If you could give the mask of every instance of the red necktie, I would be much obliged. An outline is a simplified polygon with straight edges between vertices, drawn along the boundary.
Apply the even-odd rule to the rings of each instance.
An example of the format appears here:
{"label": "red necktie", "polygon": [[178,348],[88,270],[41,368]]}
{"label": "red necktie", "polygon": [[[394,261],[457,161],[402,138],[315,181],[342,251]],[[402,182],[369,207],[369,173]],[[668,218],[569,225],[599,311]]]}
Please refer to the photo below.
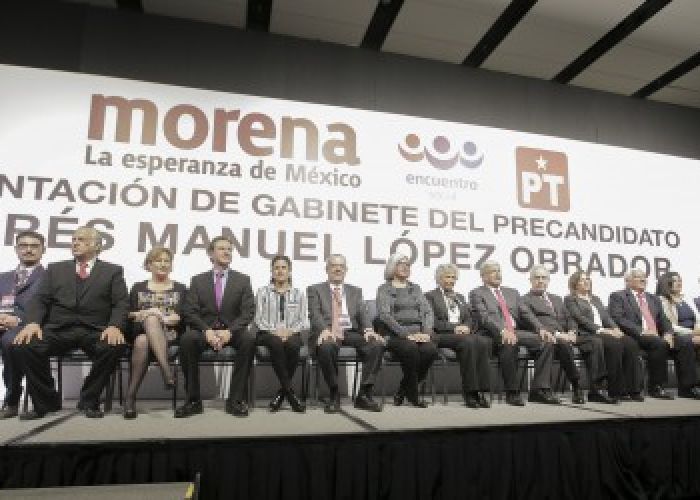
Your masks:
{"label": "red necktie", "polygon": [[84,262],[80,262],[79,265],[79,270],[78,275],[80,279],[85,280],[88,276],[87,270],[88,264]]}
{"label": "red necktie", "polygon": [[495,294],[501,310],[504,320],[505,325],[508,330],[514,330],[513,320],[510,314],[505,300],[500,290],[501,289],[495,289]]}
{"label": "red necktie", "polygon": [[648,330],[657,333],[656,323],[652,315],[648,306],[644,292],[638,292],[639,305],[645,322]]}

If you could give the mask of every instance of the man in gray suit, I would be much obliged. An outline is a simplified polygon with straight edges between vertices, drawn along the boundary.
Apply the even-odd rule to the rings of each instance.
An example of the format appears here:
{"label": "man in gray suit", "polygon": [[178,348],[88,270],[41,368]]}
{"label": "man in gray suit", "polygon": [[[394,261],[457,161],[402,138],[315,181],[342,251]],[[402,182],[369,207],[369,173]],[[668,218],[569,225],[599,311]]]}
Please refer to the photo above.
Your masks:
{"label": "man in gray suit", "polygon": [[330,391],[330,398],[324,409],[328,413],[337,413],[340,409],[340,401],[337,378],[337,364],[340,345],[344,345],[354,347],[363,363],[360,389],[354,403],[356,408],[372,411],[380,411],[380,407],[372,398],[372,390],[379,370],[384,349],[383,338],[374,332],[363,298],[361,288],[343,283],[347,270],[346,260],[343,255],[333,254],[326,259],[326,269],[328,280],[308,287],[307,292],[311,332],[310,347],[317,346],[316,356]]}
{"label": "man in gray suit", "polygon": [[502,279],[500,265],[494,261],[487,261],[482,264],[480,274],[484,285],[471,291],[469,297],[473,316],[477,323],[478,333],[491,337],[500,363],[506,394],[506,402],[514,406],[523,406],[516,377],[518,349],[521,345],[527,348],[535,363],[535,372],[528,401],[549,404],[560,404],[559,400],[553,396],[550,387],[554,337],[544,329],[534,334],[537,321],[523,302],[517,290],[501,286]]}
{"label": "man in gray suit", "polygon": [[573,346],[577,346],[585,360],[589,377],[590,389],[588,395],[590,401],[599,403],[612,404],[616,402],[603,393],[601,389],[603,381],[607,376],[602,337],[584,334],[577,334],[577,324],[570,314],[561,297],[550,293],[547,289],[550,281],[550,274],[547,268],[541,265],[534,265],[530,273],[531,290],[523,296],[523,301],[532,313],[536,321],[535,327],[537,331],[546,330],[555,337],[554,351],[572,386],[572,402],[576,404],[585,404],[585,399],[579,384],[580,374],[575,364]]}
{"label": "man in gray suit", "polygon": [[29,300],[35,295],[45,271],[40,262],[45,250],[44,237],[40,234],[33,231],[22,231],[17,236],[15,242],[15,250],[19,260],[19,264],[15,269],[0,274],[0,337],[3,367],[3,379],[7,390],[3,407],[0,411],[0,419],[12,418],[18,415],[18,406],[22,391],[21,381],[22,375],[17,362],[11,354],[11,346],[24,321]]}

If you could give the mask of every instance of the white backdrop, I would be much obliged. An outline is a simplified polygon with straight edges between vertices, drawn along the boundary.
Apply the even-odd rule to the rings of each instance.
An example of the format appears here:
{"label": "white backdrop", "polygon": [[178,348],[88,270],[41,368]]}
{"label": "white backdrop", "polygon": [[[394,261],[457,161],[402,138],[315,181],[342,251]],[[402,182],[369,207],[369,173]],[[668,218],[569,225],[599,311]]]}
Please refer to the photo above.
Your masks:
{"label": "white backdrop", "polygon": [[[32,226],[50,238],[45,262],[69,258],[70,231],[88,222],[109,235],[103,258],[123,265],[129,285],[148,276],[140,267],[145,251],[160,237],[176,251],[174,278],[184,282],[210,265],[203,248],[209,239],[228,229],[243,246],[232,266],[251,275],[255,288],[269,280],[269,254],[276,253],[281,238],[284,253],[295,257],[293,278],[298,287],[324,280],[323,259],[331,251],[346,254],[351,269],[347,280],[362,286],[370,298],[382,280],[383,264],[393,245],[416,258],[412,279],[427,290],[434,285],[433,274],[436,264],[452,260],[462,268],[458,289],[466,293],[480,282],[476,265],[487,256],[501,262],[505,284],[528,290],[527,269],[542,256],[555,263],[551,291],[566,295],[566,279],[577,267],[562,265],[578,256],[585,270],[591,265],[596,291],[605,300],[609,292],[622,287],[622,274],[633,262],[654,274],[669,267],[683,274],[688,294],[697,295],[697,223],[692,205],[700,178],[699,161],[514,131],[368,111],[79,74],[0,65],[0,222],[3,234],[0,256],[3,270],[15,266],[12,245],[15,232]],[[546,235],[547,223],[554,232],[604,226],[604,233],[626,230],[630,243]],[[328,204],[357,206],[357,221],[328,216]],[[454,213],[455,227],[432,227],[430,215]],[[192,208],[193,192],[200,202],[214,196],[217,201],[211,211]],[[200,172],[204,161],[225,163],[221,175]],[[254,178],[250,167],[262,161],[274,178]],[[117,108],[93,96],[119,97],[127,112],[117,115]],[[159,169],[138,168],[137,156],[162,165]],[[318,155],[314,154],[313,128],[318,131]],[[324,216],[318,217],[313,204],[324,206]],[[305,200],[313,209],[304,215]]]}

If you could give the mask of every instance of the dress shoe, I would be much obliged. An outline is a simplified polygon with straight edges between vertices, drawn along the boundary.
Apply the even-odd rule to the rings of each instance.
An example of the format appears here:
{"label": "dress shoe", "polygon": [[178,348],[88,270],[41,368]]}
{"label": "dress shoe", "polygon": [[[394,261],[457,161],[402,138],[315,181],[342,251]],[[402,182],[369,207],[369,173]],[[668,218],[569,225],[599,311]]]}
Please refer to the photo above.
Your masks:
{"label": "dress shoe", "polygon": [[393,404],[396,406],[401,406],[403,403],[405,398],[405,394],[404,390],[400,387],[395,394],[393,398]]}
{"label": "dress shoe", "polygon": [[413,398],[411,398],[407,397],[406,399],[413,407],[420,408],[427,408],[428,404],[417,397]]}
{"label": "dress shoe", "polygon": [[328,400],[324,406],[324,412],[330,414],[337,413],[341,411],[340,398],[338,393],[333,393],[335,394],[331,394]]}
{"label": "dress shoe", "polygon": [[477,393],[473,392],[468,392],[464,394],[465,405],[466,407],[475,409],[479,408],[478,396]]}
{"label": "dress shoe", "polygon": [[491,405],[489,400],[487,399],[486,398],[484,392],[478,392],[477,395],[477,401],[480,407],[483,408],[490,408]]}
{"label": "dress shoe", "polygon": [[284,401],[285,395],[285,391],[280,388],[274,397],[270,402],[269,407],[269,412],[275,412],[279,411]]}
{"label": "dress shoe", "polygon": [[557,405],[561,404],[560,400],[553,395],[549,389],[537,389],[530,391],[528,398],[529,402],[545,404]]}
{"label": "dress shoe", "polygon": [[365,394],[361,393],[356,396],[354,403],[354,408],[375,412],[380,412],[381,408],[379,404],[373,400],[371,394]]}
{"label": "dress shoe", "polygon": [[175,418],[186,418],[194,415],[203,413],[203,407],[201,401],[194,402],[190,402],[186,403],[182,406],[176,409],[174,415]]}
{"label": "dress shoe", "polygon": [[104,417],[104,413],[100,410],[99,405],[90,407],[84,409],[84,413],[85,417],[90,418],[102,418]]}
{"label": "dress shoe", "polygon": [[137,412],[135,408],[135,401],[131,400],[131,401],[127,398],[124,409],[123,414],[123,418],[129,420],[137,418]]}
{"label": "dress shoe", "polygon": [[583,392],[580,388],[574,388],[572,392],[572,403],[575,404],[585,404],[586,401],[584,397]]}
{"label": "dress shoe", "polygon": [[231,403],[227,402],[226,407],[226,411],[230,414],[237,417],[247,417],[249,414],[249,410],[246,402],[242,401],[235,401]]}
{"label": "dress shoe", "polygon": [[303,413],[306,411],[306,407],[304,403],[298,399],[293,390],[289,389],[286,394],[286,397],[293,411],[297,413]]}
{"label": "dress shoe", "polygon": [[684,398],[700,400],[700,388],[696,387],[687,388],[679,389],[678,394],[678,398]]}
{"label": "dress shoe", "polygon": [[19,415],[19,420],[25,421],[34,420],[40,419],[46,416],[47,412],[43,411],[32,410],[26,412]]}
{"label": "dress shoe", "polygon": [[591,402],[606,404],[615,404],[618,402],[617,399],[597,390],[592,390],[594,391],[589,391],[588,396],[588,401]]}
{"label": "dress shoe", "polygon": [[519,392],[517,391],[506,391],[506,403],[512,406],[526,406]]}
{"label": "dress shoe", "polygon": [[12,418],[18,416],[18,406],[10,405],[5,405],[0,411],[0,419],[5,419]]}
{"label": "dress shoe", "polygon": [[671,400],[675,398],[669,393],[661,386],[655,386],[650,389],[648,393],[650,397],[657,399]]}

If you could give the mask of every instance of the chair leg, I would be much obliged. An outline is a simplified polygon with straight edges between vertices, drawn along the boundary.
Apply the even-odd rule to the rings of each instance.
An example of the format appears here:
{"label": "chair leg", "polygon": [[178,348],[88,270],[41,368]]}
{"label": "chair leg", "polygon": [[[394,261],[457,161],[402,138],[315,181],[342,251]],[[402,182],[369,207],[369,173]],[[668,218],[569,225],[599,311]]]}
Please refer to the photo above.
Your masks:
{"label": "chair leg", "polygon": [[63,389],[62,365],[63,365],[61,357],[57,357],[57,380],[58,386],[59,404],[62,409],[63,397],[63,393],[62,389]]}
{"label": "chair leg", "polygon": [[359,376],[360,364],[358,360],[356,360],[354,364],[354,375],[352,391],[351,399],[354,403],[357,393],[358,377]]}
{"label": "chair leg", "polygon": [[171,366],[174,382],[174,386],[172,390],[172,408],[174,412],[176,408],[176,399],[178,380],[178,375],[177,364],[172,362]]}
{"label": "chair leg", "polygon": [[112,408],[114,388],[116,383],[116,370],[111,373],[106,389],[105,387],[105,403],[104,407],[105,413],[110,412]]}
{"label": "chair leg", "polygon": [[254,358],[249,377],[249,384],[250,402],[249,404],[251,411],[254,410],[256,403],[256,373],[258,365],[257,358]]}

